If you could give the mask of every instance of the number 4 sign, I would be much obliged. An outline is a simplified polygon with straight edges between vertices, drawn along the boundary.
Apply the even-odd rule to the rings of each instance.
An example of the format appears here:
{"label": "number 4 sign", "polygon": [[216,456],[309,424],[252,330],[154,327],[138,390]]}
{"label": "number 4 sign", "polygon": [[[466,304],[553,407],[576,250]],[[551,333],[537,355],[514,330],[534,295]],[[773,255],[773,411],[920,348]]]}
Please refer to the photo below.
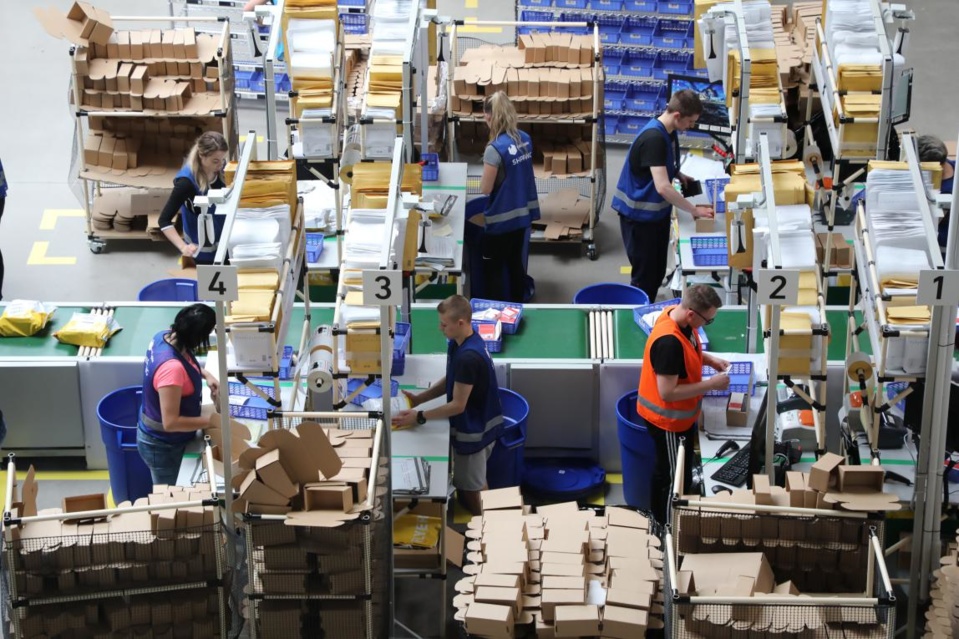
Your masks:
{"label": "number 4 sign", "polygon": [[798,270],[784,270],[762,269],[756,271],[757,299],[760,304],[775,305],[795,305],[798,301],[799,283],[800,275]]}
{"label": "number 4 sign", "polygon": [[917,300],[920,305],[939,306],[949,306],[959,302],[959,271],[951,270],[925,270],[920,272]]}
{"label": "number 4 sign", "polygon": [[226,301],[236,301],[238,297],[238,283],[237,270],[236,266],[208,265],[197,265],[198,299],[203,300]]}
{"label": "number 4 sign", "polygon": [[396,270],[368,270],[363,272],[363,305],[379,306],[400,305],[402,301],[402,286],[401,273]]}

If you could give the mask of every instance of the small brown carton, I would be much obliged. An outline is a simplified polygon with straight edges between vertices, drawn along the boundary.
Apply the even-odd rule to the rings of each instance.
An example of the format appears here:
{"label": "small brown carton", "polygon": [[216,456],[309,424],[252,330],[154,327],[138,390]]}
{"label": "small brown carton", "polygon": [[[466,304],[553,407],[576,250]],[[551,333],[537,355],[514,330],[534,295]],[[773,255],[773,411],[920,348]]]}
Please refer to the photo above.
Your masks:
{"label": "small brown carton", "polygon": [[599,607],[595,605],[571,605],[557,606],[554,610],[555,637],[580,637],[595,636],[600,633],[600,620]]}
{"label": "small brown carton", "polygon": [[175,31],[171,30],[163,30],[161,36],[161,55],[155,57],[161,57],[165,59],[175,59],[176,57],[174,47],[175,35]]}
{"label": "small brown carton", "polygon": [[130,47],[130,59],[137,61],[144,59],[144,31],[129,31]]}
{"label": "small brown carton", "polygon": [[118,55],[117,57],[123,60],[127,60],[131,59],[131,31],[119,31],[115,33],[117,38],[118,48]]}
{"label": "small brown carton", "polygon": [[768,475],[762,474],[757,474],[753,476],[753,493],[756,505],[773,505],[773,501],[771,493],[771,488]]}
{"label": "small brown carton", "polygon": [[287,498],[291,498],[299,494],[299,486],[290,480],[280,461],[280,451],[275,449],[258,458],[255,465],[256,473],[259,480],[268,487]]}
{"label": "small brown carton", "polygon": [[522,496],[518,487],[510,487],[500,489],[483,491],[480,495],[483,511],[491,510],[512,509],[521,509],[523,505]]}
{"label": "small brown carton", "polygon": [[607,605],[603,608],[603,616],[601,637],[612,639],[629,639],[644,636],[649,620],[647,611],[625,607]]}
{"label": "small brown carton", "polygon": [[726,412],[726,421],[728,426],[741,427],[749,426],[749,398],[745,393],[737,392],[731,392],[727,401]]}
{"label": "small brown carton", "polygon": [[512,639],[514,635],[514,617],[512,608],[508,606],[477,602],[472,602],[467,608],[465,618],[466,631],[471,635],[489,637],[496,639]]}
{"label": "small brown carton", "polygon": [[304,506],[305,511],[326,510],[336,510],[344,512],[349,512],[353,508],[352,489],[348,486],[339,482],[319,482],[306,484],[303,490]]}
{"label": "small brown carton", "polygon": [[581,605],[585,602],[583,590],[570,589],[572,590],[558,589],[560,590],[543,590],[541,597],[541,608],[544,620],[550,622],[554,622],[554,613],[557,609],[571,605]]}
{"label": "small brown carton", "polygon": [[804,473],[795,471],[786,471],[786,488],[789,494],[790,504],[791,507],[804,508],[806,481]]}
{"label": "small brown carton", "polygon": [[118,138],[115,144],[113,156],[112,168],[116,170],[121,170],[125,171],[128,167],[128,157],[126,149],[126,140],[123,138]]}
{"label": "small brown carton", "polygon": [[245,501],[257,504],[281,506],[285,506],[289,504],[290,498],[280,494],[257,479],[256,473],[251,472],[244,479],[239,488],[240,497]]}
{"label": "small brown carton", "polygon": [[860,492],[864,493],[875,492],[882,492],[885,475],[884,469],[880,466],[867,465],[849,466],[838,467],[838,488],[840,492]]}
{"label": "small brown carton", "polygon": [[522,611],[523,606],[522,601],[522,592],[519,587],[505,587],[481,586],[476,588],[474,597],[477,602],[511,606],[514,616],[518,616]]}
{"label": "small brown carton", "polygon": [[103,138],[102,134],[90,132],[86,137],[84,145],[84,163],[88,166],[95,166],[99,164],[99,149]]}
{"label": "small brown carton", "polygon": [[845,464],[844,458],[839,455],[832,453],[825,453],[822,457],[813,464],[808,479],[807,484],[808,488],[821,492],[825,492],[833,485],[837,482],[838,467]]}

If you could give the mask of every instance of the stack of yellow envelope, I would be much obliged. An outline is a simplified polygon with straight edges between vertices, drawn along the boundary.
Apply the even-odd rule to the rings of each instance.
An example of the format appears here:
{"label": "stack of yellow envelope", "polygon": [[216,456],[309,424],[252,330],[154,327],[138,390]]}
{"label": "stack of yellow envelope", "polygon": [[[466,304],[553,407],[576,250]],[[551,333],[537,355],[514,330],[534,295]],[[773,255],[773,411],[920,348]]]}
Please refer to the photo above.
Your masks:
{"label": "stack of yellow envelope", "polygon": [[844,64],[839,64],[836,79],[839,91],[859,91],[868,92],[881,90],[882,84],[882,71],[880,65]]}
{"label": "stack of yellow envelope", "polygon": [[[283,204],[289,204],[291,212],[291,216],[295,214],[297,199],[297,190],[295,161],[290,160],[278,161],[256,161],[249,164],[244,183],[240,205],[245,208],[261,208]],[[231,163],[226,166],[225,175],[227,184],[232,184],[237,167],[237,163]]]}
{"label": "stack of yellow envelope", "polygon": [[242,290],[264,290],[277,291],[279,284],[279,276],[276,270],[270,269],[242,269],[238,271],[238,287]]}
{"label": "stack of yellow envelope", "polygon": [[[390,164],[365,162],[353,165],[351,183],[352,205],[357,208],[381,209],[387,206],[391,168]],[[404,166],[401,191],[422,196],[422,166],[418,164],[409,164]]]}
{"label": "stack of yellow envelope", "polygon": [[381,55],[371,55],[368,68],[368,92],[366,98],[367,107],[378,109],[391,109],[397,118],[401,117],[401,100],[403,59],[398,55]]}
{"label": "stack of yellow envelope", "polygon": [[929,306],[894,306],[887,308],[886,314],[891,324],[924,324],[931,321],[931,314]]}
{"label": "stack of yellow envelope", "polygon": [[276,290],[252,289],[240,289],[239,291],[239,299],[230,303],[230,314],[226,321],[231,323],[240,322],[270,321],[276,294]]}
{"label": "stack of yellow envelope", "polygon": [[286,30],[287,22],[291,19],[312,19],[339,20],[339,14],[336,0],[289,0],[284,3],[282,22],[282,26],[284,33]]}

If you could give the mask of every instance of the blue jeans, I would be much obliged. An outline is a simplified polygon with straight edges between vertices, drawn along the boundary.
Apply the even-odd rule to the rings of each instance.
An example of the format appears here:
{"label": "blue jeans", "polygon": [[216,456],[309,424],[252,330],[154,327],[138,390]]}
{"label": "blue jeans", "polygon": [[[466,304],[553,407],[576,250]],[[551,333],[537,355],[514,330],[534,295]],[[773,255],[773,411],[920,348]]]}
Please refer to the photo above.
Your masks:
{"label": "blue jeans", "polygon": [[150,469],[153,484],[176,485],[177,479],[187,442],[173,443],[167,442],[145,433],[142,428],[138,428],[137,435],[137,449],[146,466]]}

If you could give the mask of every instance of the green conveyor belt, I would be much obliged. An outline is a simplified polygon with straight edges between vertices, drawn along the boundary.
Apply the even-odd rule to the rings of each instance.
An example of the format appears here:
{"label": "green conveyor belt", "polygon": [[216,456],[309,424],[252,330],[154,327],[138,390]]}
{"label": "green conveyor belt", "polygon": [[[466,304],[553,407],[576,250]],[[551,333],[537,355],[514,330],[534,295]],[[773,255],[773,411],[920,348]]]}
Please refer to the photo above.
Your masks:
{"label": "green conveyor belt", "polygon": [[114,315],[122,330],[112,337],[103,351],[103,356],[108,357],[135,356],[143,357],[155,334],[160,331],[169,328],[181,307],[132,307],[117,306]]}
{"label": "green conveyor belt", "polygon": [[34,358],[57,357],[77,357],[78,347],[59,343],[52,334],[66,324],[74,312],[86,313],[90,309],[86,307],[80,307],[60,306],[44,330],[36,335],[29,337],[0,337],[0,357],[29,357]]}
{"label": "green conveyor belt", "polygon": [[[502,351],[493,357],[559,359],[587,358],[588,346],[586,339],[586,313],[580,310],[564,309],[525,309],[519,332],[514,335],[505,335]],[[412,309],[411,322],[414,327],[412,338],[412,353],[417,354],[437,354],[446,352],[446,341],[438,327],[438,319],[435,309]]]}

